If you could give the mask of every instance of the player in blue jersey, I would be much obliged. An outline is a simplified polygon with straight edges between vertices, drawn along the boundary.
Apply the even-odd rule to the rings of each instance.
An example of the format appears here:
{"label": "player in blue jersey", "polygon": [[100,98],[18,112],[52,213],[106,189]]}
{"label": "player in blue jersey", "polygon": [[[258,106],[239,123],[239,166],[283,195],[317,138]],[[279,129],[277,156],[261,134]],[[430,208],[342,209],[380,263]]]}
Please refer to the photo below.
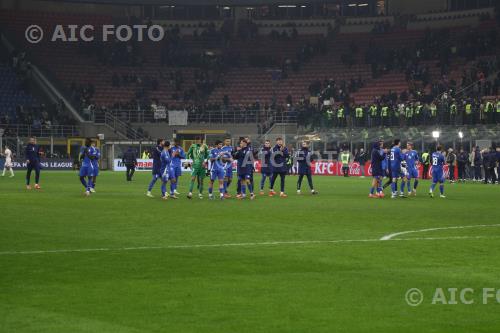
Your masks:
{"label": "player in blue jersey", "polygon": [[216,140],[214,148],[210,150],[210,179],[208,191],[209,193],[209,199],[213,199],[213,186],[215,181],[218,180],[219,186],[220,200],[224,199],[225,192],[224,185],[224,181],[226,174],[226,169],[230,159],[229,153],[222,150],[222,141]]}
{"label": "player in blue jersey", "polygon": [[[414,150],[414,146],[412,142],[407,142],[407,151],[405,154],[405,159],[407,167],[407,190],[409,195],[416,196],[417,189],[419,181],[418,178],[419,177],[418,168],[419,155],[417,151]],[[411,181],[413,178],[413,190],[411,187]]]}
{"label": "player in blue jersey", "polygon": [[253,190],[253,186],[251,180],[254,165],[253,164],[253,152],[248,145],[247,141],[244,139],[240,140],[240,144],[235,153],[234,156],[237,161],[237,166],[238,178],[241,184],[241,194],[237,199],[242,199],[246,198],[246,188],[248,187],[250,194],[250,199],[254,199],[255,197]]}
{"label": "player in blue jersey", "polygon": [[444,181],[445,183],[444,171],[445,159],[441,149],[443,149],[441,145],[438,145],[437,149],[438,150],[431,155],[432,177],[432,183],[429,192],[429,197],[434,197],[433,192],[437,183],[439,182],[440,197],[445,199],[444,190]]}
{"label": "player in blue jersey", "polygon": [[228,189],[232,182],[233,174],[232,157],[234,149],[231,145],[231,140],[230,138],[226,138],[225,140],[224,138],[224,144],[222,148],[222,151],[229,155],[229,162],[227,166],[225,171],[224,186],[225,198],[230,198],[231,196],[229,192],[228,193]]}
{"label": "player in blue jersey", "polygon": [[371,155],[371,164],[372,174],[373,178],[369,196],[371,198],[383,198],[384,196],[382,186],[382,180],[384,176],[385,172],[385,168],[386,154],[383,148],[383,141],[381,140],[373,144]]}
{"label": "player in blue jersey", "polygon": [[[160,171],[162,183],[161,188],[162,195],[162,199],[166,200],[167,198],[178,199],[174,192],[175,186],[171,184],[175,184],[175,174],[171,166],[172,159],[169,152],[170,146],[170,142],[165,141],[163,145],[163,150],[160,156],[161,164]],[[170,182],[170,197],[167,193],[167,183]]]}
{"label": "player in blue jersey", "polygon": [[288,169],[286,161],[289,156],[289,152],[286,146],[285,147],[282,138],[276,138],[276,145],[273,147],[271,161],[273,169],[273,175],[271,179],[271,188],[269,196],[273,196],[277,193],[274,190],[274,185],[276,180],[279,175],[280,177],[280,197],[285,198],[288,196],[285,193],[285,180]]}
{"label": "player in blue jersey", "polygon": [[158,179],[161,179],[161,155],[164,148],[163,145],[164,147],[165,140],[163,139],[157,139],[157,145],[151,148],[151,156],[153,160],[152,173],[152,179],[148,187],[147,194],[146,193],[147,196],[152,198],[154,197],[151,192],[155,184]]}
{"label": "player in blue jersey", "polygon": [[91,144],[94,150],[95,154],[95,158],[91,160],[92,165],[93,167],[92,186],[90,192],[95,193],[96,180],[99,174],[99,162],[101,157],[101,153],[99,148],[97,148],[96,144],[97,144],[96,140],[92,140]]}
{"label": "player in blue jersey", "polygon": [[170,154],[172,159],[171,165],[174,172],[175,180],[175,184],[174,193],[179,196],[179,192],[177,191],[177,187],[179,183],[179,178],[182,174],[182,159],[186,159],[186,155],[184,151],[180,145],[180,143],[178,140],[174,140],[174,145],[172,146],[170,150]]}
{"label": "player in blue jersey", "polygon": [[89,137],[85,141],[84,147],[83,145],[80,150],[79,159],[81,163],[79,174],[80,180],[85,189],[85,195],[88,196],[90,195],[92,186],[92,179],[94,174],[94,170],[92,160],[95,159],[96,153],[94,148],[92,145],[92,141]]}
{"label": "player in blue jersey", "polygon": [[261,168],[260,195],[264,195],[264,188],[266,180],[267,179],[271,180],[272,174],[272,166],[270,161],[272,153],[272,149],[270,140],[265,140],[264,144],[259,151],[260,164]]}
{"label": "player in blue jersey", "polygon": [[400,139],[395,139],[392,147],[390,153],[390,162],[389,160],[390,166],[391,174],[390,176],[392,180],[391,186],[392,192],[391,198],[397,198],[397,183],[398,179],[402,178],[401,165],[402,160],[403,162],[403,154],[400,147]]}

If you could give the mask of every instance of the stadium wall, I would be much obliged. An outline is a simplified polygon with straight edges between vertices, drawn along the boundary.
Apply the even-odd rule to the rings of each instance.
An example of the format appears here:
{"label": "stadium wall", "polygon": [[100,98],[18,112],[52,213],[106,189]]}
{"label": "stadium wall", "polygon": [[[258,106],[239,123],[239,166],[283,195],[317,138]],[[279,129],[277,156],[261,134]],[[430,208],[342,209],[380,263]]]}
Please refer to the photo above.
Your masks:
{"label": "stadium wall", "polygon": [[413,0],[389,0],[388,5],[389,15],[400,14],[415,14],[428,13],[432,11],[443,11],[447,10],[448,6],[448,0],[421,0],[417,1]]}
{"label": "stadium wall", "polygon": [[90,14],[109,15],[119,17],[132,15],[141,16],[141,6],[113,5],[107,4],[77,3],[54,1],[24,0],[0,0],[0,9],[9,9],[18,10],[35,11],[58,12],[64,12]]}

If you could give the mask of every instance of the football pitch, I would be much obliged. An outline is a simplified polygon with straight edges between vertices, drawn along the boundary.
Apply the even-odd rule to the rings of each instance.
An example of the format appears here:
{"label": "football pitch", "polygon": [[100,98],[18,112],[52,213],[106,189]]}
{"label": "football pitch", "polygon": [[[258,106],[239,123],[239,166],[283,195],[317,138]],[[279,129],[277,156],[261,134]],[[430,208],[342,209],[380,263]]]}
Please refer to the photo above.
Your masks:
{"label": "football pitch", "polygon": [[287,183],[288,198],[258,196],[254,201],[186,199],[188,176],[183,176],[179,189],[182,194],[178,200],[161,201],[157,182],[154,200],[145,196],[151,173],[136,173],[134,181],[126,183],[124,173],[101,172],[95,193],[87,199],[75,172],[42,172],[41,191],[24,189],[24,171],[18,171],[14,179],[0,177],[0,332],[205,332],[209,333],[232,332],[499,332],[500,326],[500,186],[478,184],[446,184],[446,199],[427,197],[429,181],[421,181],[418,196],[404,199],[368,199],[370,178],[314,177],[319,196],[311,196],[304,180],[300,197],[295,192],[296,176],[289,176]]}

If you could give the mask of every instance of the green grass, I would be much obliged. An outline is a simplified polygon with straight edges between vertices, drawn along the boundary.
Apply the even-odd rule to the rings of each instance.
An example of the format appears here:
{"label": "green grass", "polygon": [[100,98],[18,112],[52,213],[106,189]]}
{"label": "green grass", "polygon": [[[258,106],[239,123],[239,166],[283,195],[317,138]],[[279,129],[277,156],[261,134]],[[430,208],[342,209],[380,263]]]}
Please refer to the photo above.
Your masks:
{"label": "green grass", "polygon": [[[482,305],[482,288],[500,288],[500,227],[440,230],[402,235],[398,239],[423,238],[427,239],[400,241],[375,241],[384,235],[401,231],[440,227],[498,223],[499,187],[474,184],[446,185],[447,199],[427,198],[428,182],[422,182],[416,199],[367,199],[369,179],[330,177],[314,177],[319,196],[311,196],[305,186],[301,197],[295,195],[295,177],[288,177],[289,199],[259,197],[254,201],[186,200],[187,176],[180,185],[181,199],[165,201],[159,199],[157,183],[155,200],[144,196],[150,173],[138,173],[132,183],[126,183],[122,173],[103,172],[99,179],[95,196],[86,198],[74,172],[43,172],[42,191],[25,191],[20,170],[14,179],[0,179],[0,332],[250,332],[498,332],[500,328],[500,305],[493,299]],[[474,288],[474,304],[443,305],[430,303],[436,288]],[[375,240],[366,242],[266,244],[202,247],[188,247],[198,245],[331,240]],[[409,307],[404,299],[408,288],[420,288],[425,299],[419,307]],[[109,250],[84,252],[12,253],[27,251],[97,249]],[[123,248],[160,247],[140,249]]]}

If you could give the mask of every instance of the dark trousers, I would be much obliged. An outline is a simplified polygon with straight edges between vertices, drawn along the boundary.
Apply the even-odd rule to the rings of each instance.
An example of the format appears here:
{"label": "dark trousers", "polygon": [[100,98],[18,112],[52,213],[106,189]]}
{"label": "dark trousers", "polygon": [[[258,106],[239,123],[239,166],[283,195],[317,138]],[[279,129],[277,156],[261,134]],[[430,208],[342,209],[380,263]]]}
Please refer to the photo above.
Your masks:
{"label": "dark trousers", "polygon": [[459,163],[457,164],[458,170],[458,178],[459,180],[464,179],[466,179],[466,175],[465,170],[466,164],[464,163]]}
{"label": "dark trousers", "polygon": [[342,172],[344,177],[348,177],[349,175],[349,167],[347,166],[343,166],[342,168]]}
{"label": "dark trousers", "polygon": [[39,184],[40,173],[41,167],[39,163],[28,163],[27,167],[26,182],[27,185],[30,185],[30,180],[32,171],[35,170],[35,184]]}
{"label": "dark trousers", "polygon": [[301,188],[302,181],[304,176],[308,177],[307,178],[310,189],[312,190],[314,189],[312,179],[312,177],[310,173],[306,173],[306,174],[299,173],[299,175],[297,185],[297,190],[300,190]]}
{"label": "dark trousers", "polygon": [[498,180],[495,168],[494,166],[489,168],[489,172],[491,181],[493,183],[497,182]]}
{"label": "dark trousers", "polygon": [[455,180],[455,176],[454,171],[455,170],[453,165],[450,165],[449,168],[449,179],[450,181],[454,181]]}
{"label": "dark trousers", "polygon": [[127,181],[132,181],[132,178],[135,172],[135,165],[126,165],[126,177]]}
{"label": "dark trousers", "polygon": [[474,179],[477,180],[481,180],[481,166],[475,166],[474,169]]}
{"label": "dark trousers", "polygon": [[425,165],[424,163],[423,168],[422,180],[423,179],[427,179],[428,177],[429,165]]}
{"label": "dark trousers", "polygon": [[274,189],[274,184],[279,174],[280,177],[280,191],[283,192],[285,191],[285,182],[286,172],[274,172],[271,178],[270,188],[273,189]]}

